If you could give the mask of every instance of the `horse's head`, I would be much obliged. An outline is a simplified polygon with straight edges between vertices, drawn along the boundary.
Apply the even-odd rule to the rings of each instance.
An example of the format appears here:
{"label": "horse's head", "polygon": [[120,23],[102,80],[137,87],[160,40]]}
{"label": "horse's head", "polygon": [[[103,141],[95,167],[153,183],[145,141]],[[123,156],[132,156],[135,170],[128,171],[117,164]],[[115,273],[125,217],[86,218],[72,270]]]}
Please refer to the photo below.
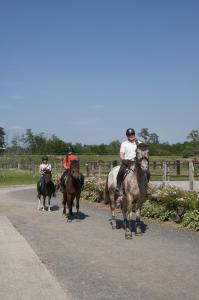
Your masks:
{"label": "horse's head", "polygon": [[72,177],[76,179],[79,178],[79,161],[75,160],[74,160],[72,161],[71,162],[70,172],[72,176]]}
{"label": "horse's head", "polygon": [[45,183],[48,184],[51,180],[52,174],[51,176],[51,171],[47,170],[46,169],[43,175]]}
{"label": "horse's head", "polygon": [[148,145],[144,143],[139,143],[141,144],[138,144],[136,152],[136,162],[142,170],[143,171],[147,171],[149,167],[149,152]]}

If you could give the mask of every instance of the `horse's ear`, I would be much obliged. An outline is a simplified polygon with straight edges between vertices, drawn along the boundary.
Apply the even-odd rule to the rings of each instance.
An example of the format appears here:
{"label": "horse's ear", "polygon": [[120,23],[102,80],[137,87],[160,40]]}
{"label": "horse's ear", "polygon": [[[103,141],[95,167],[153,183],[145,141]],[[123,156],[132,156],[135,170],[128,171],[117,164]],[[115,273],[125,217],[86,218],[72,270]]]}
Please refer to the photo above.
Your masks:
{"label": "horse's ear", "polygon": [[137,148],[143,151],[148,150],[149,149],[149,145],[145,143],[139,143],[137,146]]}

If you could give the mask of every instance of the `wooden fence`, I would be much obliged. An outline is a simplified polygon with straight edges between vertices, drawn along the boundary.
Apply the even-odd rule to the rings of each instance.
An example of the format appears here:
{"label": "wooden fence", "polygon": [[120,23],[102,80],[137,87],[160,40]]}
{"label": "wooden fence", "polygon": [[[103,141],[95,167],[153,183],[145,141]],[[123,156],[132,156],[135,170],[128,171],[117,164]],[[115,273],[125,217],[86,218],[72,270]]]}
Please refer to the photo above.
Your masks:
{"label": "wooden fence", "polygon": [[[172,180],[189,180],[190,184],[190,189],[192,189],[193,183],[194,180],[199,179],[199,161],[188,160],[184,161],[177,160],[175,161],[168,161],[164,162],[152,161],[149,163],[149,167],[151,175],[151,180],[161,180],[164,182]],[[80,168],[82,173],[86,176],[100,176],[98,177],[106,176],[111,169],[115,166],[121,163],[118,161],[104,162],[100,161],[96,162],[87,162],[86,163],[80,162]],[[14,169],[27,170],[31,171],[33,175],[37,174],[39,165],[29,161],[9,162],[0,162],[0,169]],[[61,174],[63,171],[62,162],[52,162],[51,164],[54,171]]]}

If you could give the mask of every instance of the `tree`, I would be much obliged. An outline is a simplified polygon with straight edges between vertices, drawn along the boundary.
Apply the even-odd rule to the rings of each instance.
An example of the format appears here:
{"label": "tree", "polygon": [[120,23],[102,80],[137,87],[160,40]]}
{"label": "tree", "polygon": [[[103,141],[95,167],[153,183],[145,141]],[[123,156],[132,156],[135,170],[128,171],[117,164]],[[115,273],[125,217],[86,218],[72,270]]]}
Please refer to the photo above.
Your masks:
{"label": "tree", "polygon": [[199,142],[199,130],[193,130],[188,134],[187,139],[190,140],[195,143],[195,142]]}
{"label": "tree", "polygon": [[35,144],[35,140],[34,135],[31,129],[27,129],[25,134],[22,136],[22,140],[24,145],[26,149],[29,153],[33,154],[33,152]]}
{"label": "tree", "polygon": [[5,148],[5,132],[3,127],[0,127],[0,148]]}
{"label": "tree", "polygon": [[142,128],[140,132],[139,134],[138,132],[138,136],[142,138],[146,144],[148,142],[150,135],[148,128]]}
{"label": "tree", "polygon": [[148,142],[150,143],[159,144],[159,136],[155,133],[150,133]]}

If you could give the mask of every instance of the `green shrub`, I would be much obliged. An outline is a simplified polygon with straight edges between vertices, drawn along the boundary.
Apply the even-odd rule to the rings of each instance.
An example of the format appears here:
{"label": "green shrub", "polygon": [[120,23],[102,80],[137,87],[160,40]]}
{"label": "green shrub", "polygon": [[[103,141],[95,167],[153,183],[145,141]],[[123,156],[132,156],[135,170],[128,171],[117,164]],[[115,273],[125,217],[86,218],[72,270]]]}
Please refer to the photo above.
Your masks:
{"label": "green shrub", "polygon": [[158,219],[162,221],[166,221],[175,216],[175,212],[172,210],[170,211],[163,206],[156,203],[150,202],[150,200],[147,200],[143,205],[141,213],[142,215],[143,216]]}
{"label": "green shrub", "polygon": [[182,225],[187,228],[193,230],[198,231],[199,229],[199,211],[197,210],[192,210],[194,211],[189,211],[184,214],[182,222]]}
{"label": "green shrub", "polygon": [[93,178],[88,178],[85,183],[84,189],[81,194],[81,197],[86,200],[93,202],[100,202],[104,200],[105,182],[103,179],[99,178],[91,177]]}

